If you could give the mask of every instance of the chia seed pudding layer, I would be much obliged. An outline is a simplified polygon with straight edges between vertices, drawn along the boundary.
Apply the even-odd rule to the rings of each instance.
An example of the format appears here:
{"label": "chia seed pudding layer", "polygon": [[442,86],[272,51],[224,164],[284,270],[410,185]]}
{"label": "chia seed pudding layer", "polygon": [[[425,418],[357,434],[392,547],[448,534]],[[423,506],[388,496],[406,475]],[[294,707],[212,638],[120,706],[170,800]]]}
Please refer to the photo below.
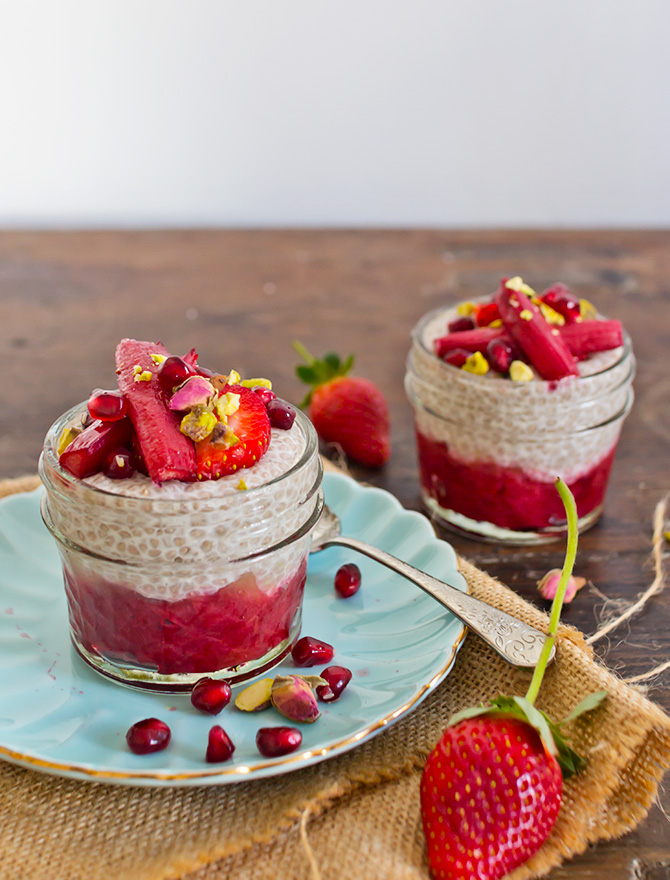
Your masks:
{"label": "chia seed pudding layer", "polygon": [[635,362],[628,337],[624,335],[624,345],[609,351],[599,352],[578,363],[579,375],[552,382],[536,378],[527,382],[514,382],[490,371],[485,376],[475,375],[446,363],[433,353],[433,341],[446,333],[447,324],[457,316],[457,306],[429,313],[414,327],[406,377],[407,394],[414,405],[417,431],[428,439],[446,444],[451,456],[465,462],[492,461],[504,467],[520,468],[533,479],[550,482],[558,475],[568,482],[577,479],[611,454],[617,442],[623,419],[633,403],[632,382]]}
{"label": "chia seed pudding layer", "polygon": [[[309,424],[301,412],[288,432],[273,428],[268,451],[256,465],[218,479],[199,482],[168,481],[158,486],[140,473],[127,480],[112,480],[99,473],[78,481],[59,467],[55,446],[63,426],[83,409],[79,407],[64,415],[50,430],[40,466],[42,478],[48,487],[48,511],[56,529],[66,541],[84,550],[77,556],[82,575],[120,583],[146,597],[176,602],[192,594],[212,594],[246,574],[253,575],[260,590],[269,592],[292,576],[303,563],[308,548],[301,539],[252,560],[245,557],[260,554],[291,538],[310,518],[317,506],[321,472],[315,441],[308,436]],[[248,489],[238,489],[241,478]]]}

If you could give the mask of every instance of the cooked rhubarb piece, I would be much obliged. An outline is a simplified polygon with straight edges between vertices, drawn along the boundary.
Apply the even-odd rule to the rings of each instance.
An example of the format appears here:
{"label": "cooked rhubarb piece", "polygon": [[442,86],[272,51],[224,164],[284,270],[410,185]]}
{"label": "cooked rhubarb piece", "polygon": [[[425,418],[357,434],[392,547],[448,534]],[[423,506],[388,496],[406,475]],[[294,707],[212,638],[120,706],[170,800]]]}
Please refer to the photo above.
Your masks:
{"label": "cooked rhubarb piece", "polygon": [[591,320],[578,323],[567,324],[559,328],[560,336],[567,345],[571,353],[576,357],[580,359],[596,352],[614,349],[623,344],[623,331],[621,322],[617,320]]}
{"label": "cooked rhubarb piece", "polygon": [[94,421],[79,434],[65,449],[59,457],[59,462],[63,468],[78,478],[82,479],[102,470],[109,456],[120,447],[124,447],[131,443],[132,431],[132,426],[129,419],[125,418],[112,422]]}
{"label": "cooked rhubarb piece", "polygon": [[196,443],[197,468],[197,476],[199,480],[214,479],[254,465],[264,455],[268,448],[271,434],[271,424],[266,408],[259,396],[250,389],[237,385],[227,385],[219,392],[217,407],[225,416],[226,421],[219,421],[207,438]]}
{"label": "cooked rhubarb piece", "polygon": [[119,387],[128,401],[128,412],[135,429],[142,454],[149,475],[154,482],[159,483],[169,480],[193,481],[196,477],[196,459],[194,446],[191,440],[181,433],[179,416],[169,410],[167,397],[157,378],[158,367],[155,356],[169,357],[169,353],[162,344],[123,338],[116,349],[116,362]]}
{"label": "cooked rhubarb piece", "polygon": [[466,330],[448,334],[435,340],[434,345],[435,354],[439,357],[443,357],[446,353],[455,349],[462,349],[472,353],[478,351],[485,353],[488,345],[492,340],[506,335],[503,329],[496,329],[485,327],[471,330]]}
{"label": "cooked rhubarb piece", "polygon": [[559,334],[554,335],[552,326],[545,321],[539,310],[525,293],[504,287],[497,295],[497,302],[504,326],[508,332],[519,345],[541,377],[546,380],[558,380],[566,377],[579,375],[575,359]]}

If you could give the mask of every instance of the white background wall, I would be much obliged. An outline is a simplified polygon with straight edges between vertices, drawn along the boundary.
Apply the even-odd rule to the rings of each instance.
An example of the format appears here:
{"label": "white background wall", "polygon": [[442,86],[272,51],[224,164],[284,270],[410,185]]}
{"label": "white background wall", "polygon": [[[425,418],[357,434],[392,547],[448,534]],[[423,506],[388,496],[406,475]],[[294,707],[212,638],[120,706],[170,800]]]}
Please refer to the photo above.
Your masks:
{"label": "white background wall", "polygon": [[368,225],[527,226],[534,225],[670,225],[670,50],[670,0],[228,0],[0,0],[0,226]]}

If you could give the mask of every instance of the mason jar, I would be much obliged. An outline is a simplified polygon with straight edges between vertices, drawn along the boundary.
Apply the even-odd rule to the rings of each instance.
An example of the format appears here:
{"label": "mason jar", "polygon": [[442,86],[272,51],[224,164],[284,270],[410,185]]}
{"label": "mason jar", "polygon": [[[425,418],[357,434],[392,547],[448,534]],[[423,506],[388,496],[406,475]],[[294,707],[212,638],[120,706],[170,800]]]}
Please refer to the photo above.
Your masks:
{"label": "mason jar", "polygon": [[622,425],[633,404],[635,361],[628,335],[619,348],[597,353],[579,363],[580,376],[556,381],[534,380],[518,383],[494,374],[477,375],[448,364],[433,353],[433,340],[443,335],[456,309],[441,309],[424,316],[413,330],[405,380],[406,393],[414,409],[418,459],[422,501],[433,517],[447,528],[489,542],[524,545],[542,543],[563,537],[567,531],[564,509],[553,482],[560,475],[575,496],[581,532],[595,523],[603,509],[604,496]]}
{"label": "mason jar", "polygon": [[40,475],[46,490],[42,502],[42,518],[59,545],[73,644],[83,659],[101,673],[128,685],[172,692],[189,689],[203,675],[239,682],[275,665],[289,652],[300,631],[303,596],[311,534],[322,509],[322,471],[316,434],[309,420],[299,411],[289,432],[273,428],[269,451],[255,466],[217,480],[191,483],[172,481],[157,485],[141,474],[125,480],[112,480],[99,473],[80,480],[60,466],[56,449],[63,429],[86,412],[83,404],[60,417],[48,431],[40,461]]}

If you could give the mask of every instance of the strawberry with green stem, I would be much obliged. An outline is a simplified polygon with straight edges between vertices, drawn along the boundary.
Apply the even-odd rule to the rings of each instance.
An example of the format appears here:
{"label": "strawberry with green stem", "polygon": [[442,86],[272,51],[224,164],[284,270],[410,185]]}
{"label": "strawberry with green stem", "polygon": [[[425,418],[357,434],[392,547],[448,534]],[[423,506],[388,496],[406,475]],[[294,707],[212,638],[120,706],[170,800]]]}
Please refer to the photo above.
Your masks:
{"label": "strawberry with green stem", "polygon": [[580,715],[595,708],[606,695],[604,691],[589,695],[561,722],[556,724],[534,705],[556,637],[562,604],[575,559],[577,544],[577,511],[573,496],[563,481],[557,478],[556,485],[566,509],[568,524],[568,543],[565,561],[551,612],[547,636],[525,697],[498,696],[490,706],[465,709],[454,716],[426,763],[421,779],[421,810],[431,872],[435,878],[479,878],[483,880],[496,880],[524,862],[542,846],[555,822],[561,805],[563,778],[581,770],[586,762],[566,744],[560,728]]}
{"label": "strawberry with green stem", "polygon": [[321,360],[317,359],[299,342],[294,342],[293,347],[307,363],[296,368],[297,377],[312,387],[301,406],[310,406],[310,417],[318,434],[325,442],[338,444],[349,458],[369,467],[381,467],[390,457],[390,422],[388,405],[382,391],[370,380],[348,375],[355,361],[352,354],[342,362],[339,356],[328,352]]}

